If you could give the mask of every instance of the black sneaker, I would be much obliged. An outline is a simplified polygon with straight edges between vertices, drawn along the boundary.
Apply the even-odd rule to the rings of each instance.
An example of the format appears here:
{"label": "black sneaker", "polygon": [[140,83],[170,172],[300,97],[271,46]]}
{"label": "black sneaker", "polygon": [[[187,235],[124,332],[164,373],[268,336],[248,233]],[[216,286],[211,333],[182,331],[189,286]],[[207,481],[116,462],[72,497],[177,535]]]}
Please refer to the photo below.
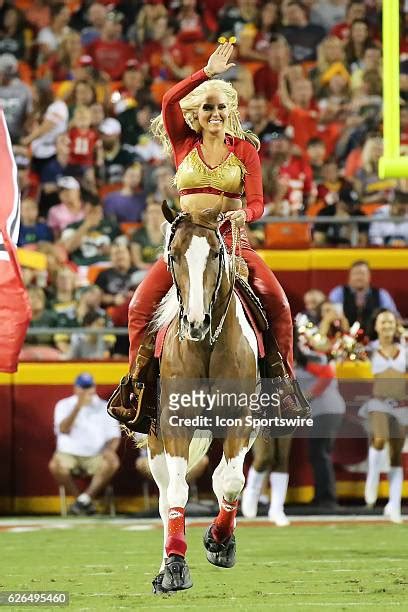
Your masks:
{"label": "black sneaker", "polygon": [[88,516],[96,514],[96,509],[92,502],[86,503],[82,502],[77,499],[73,504],[69,507],[68,512],[69,515],[82,516]]}

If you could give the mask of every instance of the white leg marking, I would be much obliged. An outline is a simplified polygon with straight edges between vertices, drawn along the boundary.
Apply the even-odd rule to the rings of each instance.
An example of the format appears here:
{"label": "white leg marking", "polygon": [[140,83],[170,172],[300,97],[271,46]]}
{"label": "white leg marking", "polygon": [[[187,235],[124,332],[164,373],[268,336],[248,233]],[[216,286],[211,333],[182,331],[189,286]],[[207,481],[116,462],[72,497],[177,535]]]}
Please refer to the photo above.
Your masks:
{"label": "white leg marking", "polygon": [[244,487],[245,479],[243,471],[244,460],[248,451],[248,447],[243,447],[239,452],[239,454],[233,458],[226,461],[226,465],[223,471],[223,494],[226,501],[232,502],[236,500]]}
{"label": "white leg marking", "polygon": [[184,508],[186,506],[188,498],[188,485],[186,481],[187,467],[187,460],[181,457],[176,457],[166,454],[166,458],[169,477],[169,482],[167,490],[167,497],[169,508],[180,507]]}
{"label": "white leg marking", "polygon": [[216,496],[218,501],[219,507],[221,507],[222,500],[224,491],[223,477],[226,464],[225,456],[223,455],[220,461],[213,474],[212,478],[213,490]]}
{"label": "white leg marking", "polygon": [[163,524],[163,560],[159,571],[164,571],[164,564],[166,556],[165,548],[168,532],[168,513],[169,505],[167,499],[167,490],[169,481],[169,477],[166,460],[164,452],[151,459],[150,449],[148,449],[148,459],[150,470],[159,490],[159,511]]}
{"label": "white leg marking", "polygon": [[203,276],[206,265],[210,247],[206,238],[202,237],[193,236],[189,247],[185,254],[188,266],[190,286],[189,290],[188,319],[190,323],[196,322],[201,324],[204,319],[204,307]]}

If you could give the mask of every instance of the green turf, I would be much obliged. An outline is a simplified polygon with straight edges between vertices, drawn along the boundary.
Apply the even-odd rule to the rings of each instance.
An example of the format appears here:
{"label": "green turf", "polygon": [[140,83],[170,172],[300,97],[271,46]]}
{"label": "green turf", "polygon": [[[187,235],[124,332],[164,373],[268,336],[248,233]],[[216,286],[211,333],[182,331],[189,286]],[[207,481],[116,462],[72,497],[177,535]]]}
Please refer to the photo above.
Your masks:
{"label": "green turf", "polygon": [[92,525],[79,525],[74,529],[44,529],[40,531],[23,533],[0,532],[0,590],[65,590],[70,592],[71,602],[69,609],[97,611],[112,610],[248,610],[349,610],[408,610],[408,543],[407,526],[384,524],[359,524],[310,526],[306,525],[282,528],[260,526],[237,528],[238,560],[236,568],[225,570],[213,567],[206,561],[202,544],[203,527],[188,527],[188,559],[194,583],[192,590],[168,596],[152,597],[150,583],[159,566],[161,551],[161,531],[156,528],[150,531],[125,531],[121,525],[96,523]]}

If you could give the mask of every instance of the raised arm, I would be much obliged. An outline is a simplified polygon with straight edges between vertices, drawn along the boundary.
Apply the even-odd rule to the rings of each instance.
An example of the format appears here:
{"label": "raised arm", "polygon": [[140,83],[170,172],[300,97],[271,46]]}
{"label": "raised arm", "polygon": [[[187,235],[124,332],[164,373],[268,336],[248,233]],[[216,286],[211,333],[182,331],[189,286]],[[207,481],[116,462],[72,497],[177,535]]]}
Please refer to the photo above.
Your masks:
{"label": "raised arm", "polygon": [[188,77],[175,85],[164,94],[162,104],[162,113],[164,126],[174,149],[177,163],[178,165],[177,154],[180,146],[184,145],[185,139],[194,135],[196,133],[186,124],[180,105],[180,100],[209,78],[202,68],[201,70]]}
{"label": "raised arm", "polygon": [[195,132],[186,124],[179,102],[199,85],[208,79],[224,72],[236,64],[228,63],[234,47],[228,43],[220,44],[212,54],[208,60],[207,64],[204,68],[178,83],[164,94],[162,104],[162,113],[164,125],[173,147],[175,154],[177,165],[181,160],[177,160],[179,150],[183,147],[186,138],[194,136]]}

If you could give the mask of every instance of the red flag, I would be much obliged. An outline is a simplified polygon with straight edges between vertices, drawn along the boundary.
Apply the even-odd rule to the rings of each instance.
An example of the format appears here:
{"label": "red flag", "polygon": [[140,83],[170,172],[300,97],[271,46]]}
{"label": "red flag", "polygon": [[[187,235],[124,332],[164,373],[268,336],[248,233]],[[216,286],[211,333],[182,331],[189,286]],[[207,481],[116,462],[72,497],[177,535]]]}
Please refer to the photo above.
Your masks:
{"label": "red flag", "polygon": [[20,225],[20,200],[17,182],[17,171],[9,135],[3,111],[0,108],[0,372],[13,372],[17,370],[18,357],[22,347],[31,317],[31,311],[26,290],[23,283],[20,267],[17,260],[16,247]]}

